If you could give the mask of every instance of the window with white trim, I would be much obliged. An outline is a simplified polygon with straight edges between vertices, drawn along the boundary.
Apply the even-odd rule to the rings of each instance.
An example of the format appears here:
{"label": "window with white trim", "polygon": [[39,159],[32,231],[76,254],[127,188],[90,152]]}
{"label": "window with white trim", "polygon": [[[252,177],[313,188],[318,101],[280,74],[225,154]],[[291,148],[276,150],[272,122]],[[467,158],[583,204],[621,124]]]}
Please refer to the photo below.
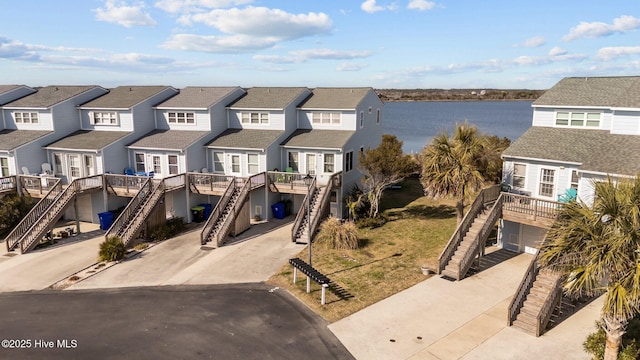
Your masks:
{"label": "window with white trim", "polygon": [[571,175],[571,179],[570,188],[577,190],[578,188],[579,182],[579,178],[577,170],[573,170]]}
{"label": "window with white trim", "polygon": [[314,112],[312,115],[312,124],[332,124],[337,125],[341,123],[341,112]]}
{"label": "window with white trim", "polygon": [[138,172],[144,172],[146,171],[145,166],[145,154],[143,153],[135,153],[135,171]]}
{"label": "window with white trim", "polygon": [[91,115],[91,123],[98,125],[118,125],[118,116],[117,112],[91,112],[90,117]]}
{"label": "window with white trim", "polygon": [[555,124],[559,126],[582,127],[600,127],[601,113],[597,112],[585,112],[558,111],[556,114]]}
{"label": "window with white trim", "polygon": [[152,161],[153,169],[154,173],[158,174],[162,173],[161,162],[161,157],[158,155],[153,155],[152,157]]}
{"label": "window with white trim", "polygon": [[195,113],[193,112],[169,112],[168,111],[167,116],[168,123],[177,124],[195,124]]}
{"label": "window with white trim", "polygon": [[523,164],[514,163],[513,167],[512,182],[512,186],[515,188],[524,188],[525,186],[526,166],[527,165]]}
{"label": "window with white trim", "polygon": [[553,197],[554,193],[554,182],[555,170],[551,169],[541,169],[540,178],[539,191],[539,195],[547,197]]}
{"label": "window with white trim", "polygon": [[172,175],[179,174],[179,172],[178,155],[168,155],[168,164],[169,174]]}
{"label": "window with white trim", "polygon": [[14,114],[14,118],[16,123],[22,123],[27,124],[29,123],[36,124],[39,122],[38,119],[38,113],[36,112],[15,112]]}
{"label": "window with white trim", "polygon": [[214,172],[224,172],[224,153],[222,152],[213,152],[213,160]]}
{"label": "window with white trim", "polygon": [[96,171],[95,170],[95,159],[94,155],[84,155],[84,167],[85,173],[84,171],[84,176],[91,176],[95,175]]}
{"label": "window with white trim", "polygon": [[231,171],[235,173],[239,173],[241,169],[240,168],[240,155],[231,155]]}
{"label": "window with white trim", "polygon": [[10,176],[9,169],[9,162],[7,157],[0,157],[0,176],[5,177]]}
{"label": "window with white trim", "polygon": [[248,173],[251,174],[255,174],[259,172],[259,155],[257,154],[247,154],[247,159]]}
{"label": "window with white trim", "polygon": [[350,152],[345,153],[345,164],[344,169],[345,167],[345,172],[348,172],[352,170],[353,168],[353,151],[348,151]]}
{"label": "window with white trim", "polygon": [[291,168],[292,170],[293,171],[298,172],[299,170],[299,153],[297,152],[288,152],[288,163],[287,167]]}
{"label": "window with white trim", "polygon": [[269,124],[269,113],[265,112],[243,112],[241,115],[241,122],[244,124]]}
{"label": "window with white trim", "polygon": [[324,172],[327,173],[333,173],[335,168],[335,163],[334,154],[324,154]]}

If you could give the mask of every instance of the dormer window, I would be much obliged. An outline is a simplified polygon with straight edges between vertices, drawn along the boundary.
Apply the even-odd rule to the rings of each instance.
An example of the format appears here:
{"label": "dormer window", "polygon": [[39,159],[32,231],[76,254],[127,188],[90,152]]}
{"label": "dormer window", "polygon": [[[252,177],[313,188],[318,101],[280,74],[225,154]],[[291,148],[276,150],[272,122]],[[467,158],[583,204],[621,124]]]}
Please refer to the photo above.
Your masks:
{"label": "dormer window", "polygon": [[14,114],[14,118],[16,123],[20,123],[29,124],[29,123],[36,124],[38,123],[38,113],[32,112],[15,112]]}
{"label": "dormer window", "polygon": [[593,112],[557,112],[555,124],[559,126],[582,127],[600,127],[601,113]]}
{"label": "dormer window", "polygon": [[243,112],[241,115],[241,122],[244,124],[269,124],[269,113],[265,112]]}
{"label": "dormer window", "polygon": [[312,124],[328,124],[339,125],[341,122],[341,113],[337,112],[314,112],[312,115]]}
{"label": "dormer window", "polygon": [[90,115],[91,124],[100,125],[118,125],[118,116],[117,112],[91,112]]}
{"label": "dormer window", "polygon": [[169,123],[172,124],[195,124],[195,113],[193,112],[168,112],[167,117]]}

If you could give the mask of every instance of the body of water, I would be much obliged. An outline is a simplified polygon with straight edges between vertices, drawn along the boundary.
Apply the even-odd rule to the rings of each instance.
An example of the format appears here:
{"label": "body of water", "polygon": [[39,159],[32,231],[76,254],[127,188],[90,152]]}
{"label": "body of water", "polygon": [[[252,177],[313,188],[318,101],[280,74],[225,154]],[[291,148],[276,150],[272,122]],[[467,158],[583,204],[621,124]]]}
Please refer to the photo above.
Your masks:
{"label": "body of water", "polygon": [[513,141],[521,135],[531,126],[533,110],[531,106],[532,101],[479,101],[451,102],[391,102],[385,103],[383,123],[383,129],[384,133],[396,135],[399,140],[404,141],[403,149],[406,153],[419,152],[428,144],[435,135],[444,130],[451,133],[456,123],[461,123],[465,121],[477,126],[480,131],[486,134],[509,138]]}

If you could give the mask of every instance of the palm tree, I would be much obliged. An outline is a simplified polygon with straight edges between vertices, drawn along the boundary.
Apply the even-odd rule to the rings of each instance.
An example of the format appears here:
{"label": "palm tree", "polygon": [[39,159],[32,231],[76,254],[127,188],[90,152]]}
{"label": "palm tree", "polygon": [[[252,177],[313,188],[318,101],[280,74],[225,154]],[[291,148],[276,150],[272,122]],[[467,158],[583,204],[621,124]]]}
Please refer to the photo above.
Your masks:
{"label": "palm tree", "polygon": [[605,359],[617,359],[622,338],[629,320],[638,314],[640,294],[640,178],[636,177],[633,181],[628,179],[616,182],[610,178],[604,182],[594,182],[596,196],[590,206],[582,201],[573,201],[565,205],[560,211],[557,220],[547,235],[547,239],[541,247],[540,264],[566,276],[564,291],[568,296],[595,295],[606,294],[601,314],[606,334]]}
{"label": "palm tree", "polygon": [[431,143],[425,147],[422,153],[422,168],[421,181],[426,193],[436,196],[443,195],[451,195],[457,197],[456,207],[458,224],[463,219],[465,201],[469,190],[477,190],[486,182],[482,172],[486,167],[485,159],[487,154],[487,149],[485,145],[484,136],[480,134],[477,128],[466,122],[462,124],[457,124],[450,139],[448,132],[444,131],[434,137]]}

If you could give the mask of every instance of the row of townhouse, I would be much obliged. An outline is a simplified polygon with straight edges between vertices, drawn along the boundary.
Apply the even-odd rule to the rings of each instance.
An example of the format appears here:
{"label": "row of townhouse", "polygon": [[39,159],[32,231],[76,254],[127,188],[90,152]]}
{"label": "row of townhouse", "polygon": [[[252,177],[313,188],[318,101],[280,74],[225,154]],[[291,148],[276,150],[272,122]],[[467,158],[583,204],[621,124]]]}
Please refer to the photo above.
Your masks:
{"label": "row of townhouse", "polygon": [[[341,173],[340,186],[331,189],[330,214],[343,217],[343,195],[359,183],[361,175],[357,170],[359,151],[379,144],[382,133],[383,104],[372,88],[253,87],[187,87],[180,90],[170,86],[122,86],[110,89],[99,86],[49,86],[36,88],[20,85],[0,86],[0,176],[38,175],[60,179],[63,184],[69,184],[75,180],[102,174],[123,174],[151,176],[155,179],[165,179],[178,174],[195,173],[224,176],[228,178],[245,179],[256,174],[274,172],[272,176],[301,179],[300,173],[313,178],[318,186],[326,185],[332,175]],[[100,213],[125,206],[131,199],[105,190],[78,197],[76,205],[66,209],[65,217],[97,223]],[[304,203],[304,192],[280,192],[275,188],[264,187],[251,192],[249,211],[251,217],[272,218],[270,205],[288,198],[296,212]],[[214,205],[220,196],[194,190],[195,186],[178,192],[166,193],[163,200],[167,213],[191,221],[191,207],[196,204],[207,203]]]}
{"label": "row of townhouse", "polygon": [[532,126],[503,152],[503,183],[483,190],[476,199],[439,258],[438,273],[459,280],[464,278],[476,260],[481,261],[486,241],[497,223],[497,245],[503,249],[534,254],[508,309],[508,323],[536,336],[542,335],[554,311],[562,306],[562,276],[541,268],[538,262],[538,251],[563,204],[576,199],[591,205],[595,196],[594,183],[611,177],[615,180],[637,176],[640,171],[640,76],[620,77],[572,77],[563,79],[533,102]]}

